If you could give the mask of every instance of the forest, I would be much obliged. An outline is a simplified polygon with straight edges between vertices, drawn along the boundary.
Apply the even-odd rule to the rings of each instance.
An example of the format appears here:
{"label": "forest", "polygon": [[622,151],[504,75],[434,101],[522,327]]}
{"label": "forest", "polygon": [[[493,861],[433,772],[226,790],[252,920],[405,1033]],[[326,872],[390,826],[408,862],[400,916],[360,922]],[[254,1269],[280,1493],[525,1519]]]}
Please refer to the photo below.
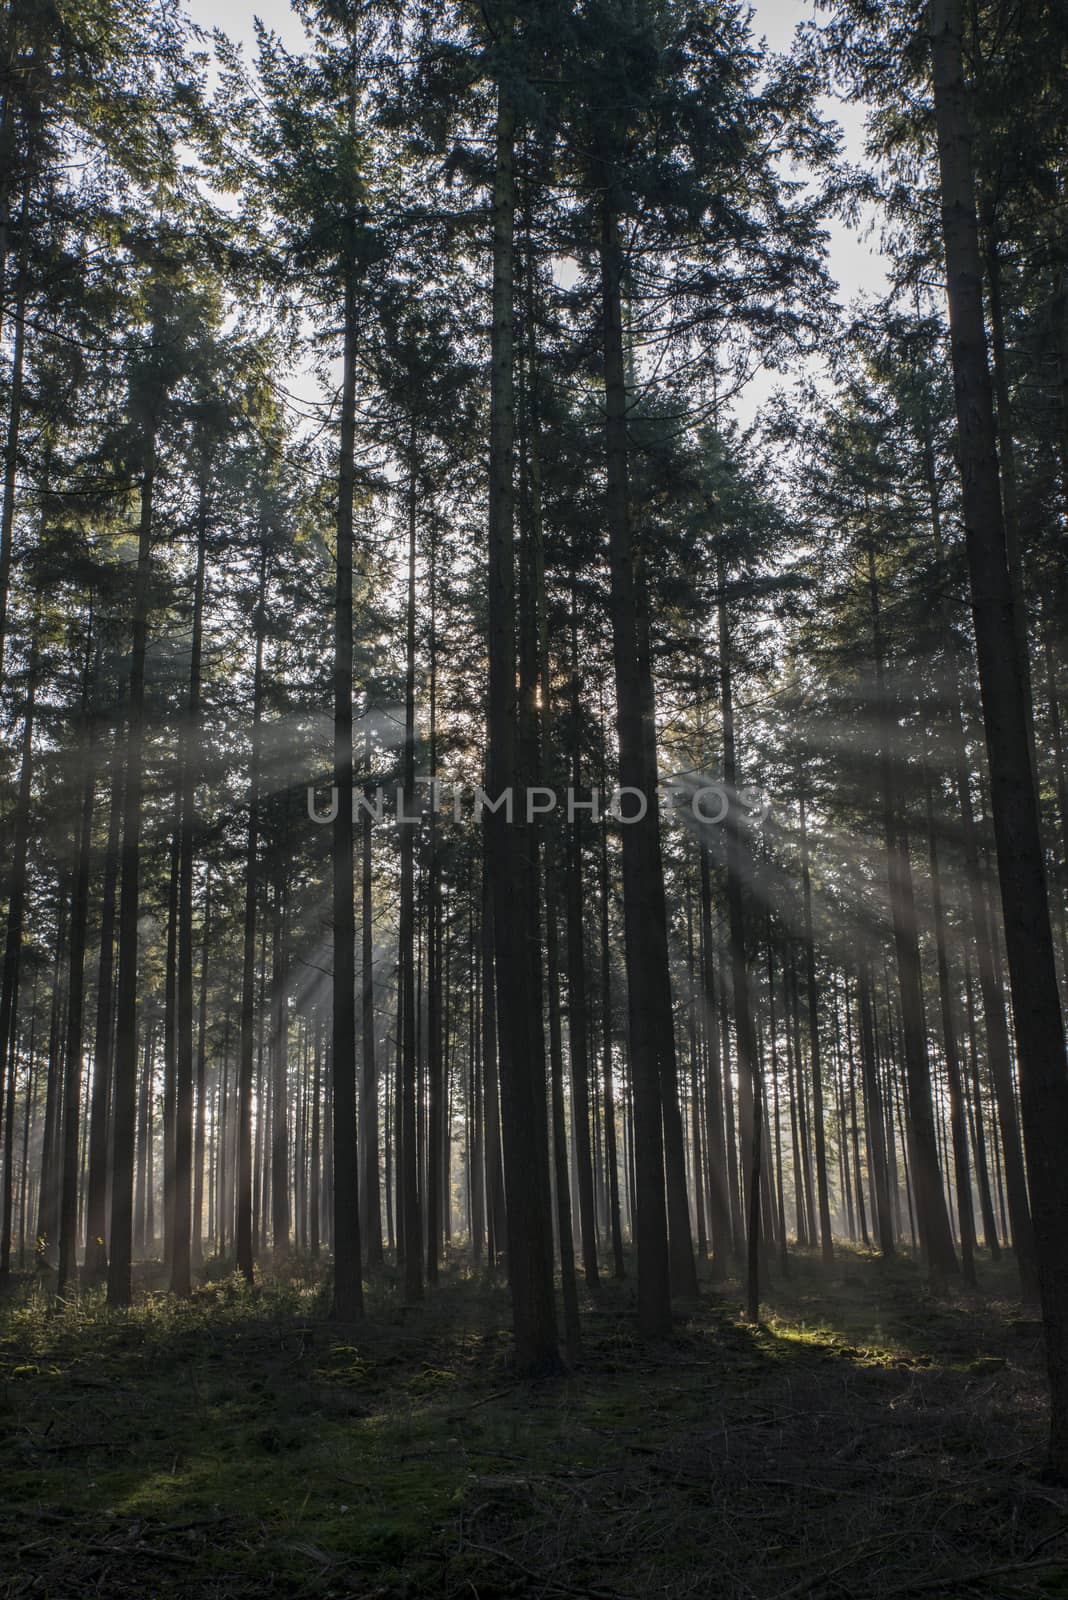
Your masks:
{"label": "forest", "polygon": [[[773,49],[744,0],[295,0],[285,27],[177,0],[2,0],[0,80],[0,1597],[532,1597],[1039,1600],[1068,1590],[1068,11],[1049,0],[782,0],[788,46]],[[873,282],[842,288],[831,247],[842,235],[872,241]]]}

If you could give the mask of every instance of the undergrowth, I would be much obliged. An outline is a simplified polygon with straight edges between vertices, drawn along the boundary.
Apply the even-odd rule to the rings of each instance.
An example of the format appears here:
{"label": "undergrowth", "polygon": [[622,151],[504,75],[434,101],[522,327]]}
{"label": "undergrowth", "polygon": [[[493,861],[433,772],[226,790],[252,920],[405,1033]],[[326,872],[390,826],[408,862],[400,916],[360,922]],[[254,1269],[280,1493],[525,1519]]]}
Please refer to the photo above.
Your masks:
{"label": "undergrowth", "polygon": [[984,1293],[931,1294],[914,1265],[844,1251],[830,1273],[801,1255],[768,1295],[759,1327],[741,1319],[737,1284],[707,1287],[664,1344],[649,1347],[634,1332],[630,1285],[610,1285],[583,1306],[583,1348],[563,1378],[529,1385],[510,1371],[507,1290],[453,1269],[421,1308],[404,1308],[390,1280],[370,1286],[366,1321],[343,1327],[330,1323],[323,1272],[301,1261],[251,1288],[215,1264],[206,1283],[184,1303],[147,1284],[131,1311],[110,1311],[96,1293],[57,1305],[40,1284],[17,1283],[0,1309],[0,1596],[79,1600],[86,1595],[241,1600],[264,1597],[575,1595],[645,1597],[945,1596],[1068,1597],[1068,1495],[1041,1479],[1044,1408],[1040,1327],[1013,1297],[1010,1268],[984,1265]]}

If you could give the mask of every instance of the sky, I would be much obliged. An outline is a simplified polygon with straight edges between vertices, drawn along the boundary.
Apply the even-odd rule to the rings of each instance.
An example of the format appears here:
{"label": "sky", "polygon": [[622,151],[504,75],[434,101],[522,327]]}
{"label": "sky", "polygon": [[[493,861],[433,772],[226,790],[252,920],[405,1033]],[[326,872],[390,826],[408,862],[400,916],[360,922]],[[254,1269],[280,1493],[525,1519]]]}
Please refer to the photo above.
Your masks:
{"label": "sky", "polygon": [[[291,49],[300,49],[304,31],[288,0],[185,0],[186,8],[193,21],[205,29],[220,27],[233,39],[244,43],[250,55],[253,43],[253,19],[256,15],[270,28],[277,32]],[[868,236],[865,225],[857,228],[836,220],[829,224],[828,267],[839,288],[839,297],[844,306],[861,293],[877,294],[885,290],[886,280],[876,235]],[[764,36],[772,50],[786,51],[798,23],[812,20],[815,14],[813,0],[752,0],[754,35]],[[859,161],[863,152],[863,109],[830,101],[825,109],[842,127],[849,158]],[[743,425],[751,421],[761,403],[782,380],[776,375],[757,373],[735,405],[736,416]]]}

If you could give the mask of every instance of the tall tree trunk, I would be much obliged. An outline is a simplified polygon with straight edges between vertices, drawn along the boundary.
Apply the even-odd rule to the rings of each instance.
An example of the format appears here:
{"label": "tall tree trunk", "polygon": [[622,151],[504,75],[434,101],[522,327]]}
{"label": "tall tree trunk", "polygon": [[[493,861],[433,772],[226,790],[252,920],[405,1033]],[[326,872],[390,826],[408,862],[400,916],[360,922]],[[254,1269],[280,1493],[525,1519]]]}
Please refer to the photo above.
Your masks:
{"label": "tall tree trunk", "polygon": [[998,1236],[988,1167],[982,1089],[979,1070],[979,1056],[971,971],[966,959],[965,966],[965,1004],[969,1051],[969,1064],[972,1092],[972,1134],[985,1247],[990,1251],[992,1260],[998,1260],[1001,1252]]}
{"label": "tall tree trunk", "polygon": [[481,972],[481,952],[476,939],[474,894],[469,899],[468,926],[468,949],[470,953],[468,987],[468,1093],[466,1106],[469,1130],[466,1145],[466,1184],[469,1203],[472,1266],[477,1270],[481,1265],[486,1233],[486,1196],[484,1154],[484,1120],[480,1039],[479,989]]}
{"label": "tall tree trunk", "polygon": [[[619,1182],[619,1159],[613,1061],[613,1047],[609,877],[607,831],[602,827],[599,857],[599,881],[601,952],[600,972],[601,984],[601,1050],[604,1094],[605,1157],[607,1171],[609,1223],[613,1260],[613,1277],[618,1282],[624,1281],[625,1276]],[[604,727],[603,718],[601,722],[602,752]]]}
{"label": "tall tree trunk", "polygon": [[692,877],[688,862],[686,874],[686,950],[689,1088],[690,1092],[690,1132],[693,1173],[693,1193],[697,1227],[697,1248],[699,1260],[707,1258],[708,1248],[704,1198],[705,1194],[701,1094],[701,1074],[698,989],[696,977]]}
{"label": "tall tree trunk", "polygon": [[[321,1113],[323,1045],[321,1020],[317,1006],[314,1017],[314,1040],[311,1118],[309,1215],[309,1248],[313,1259],[319,1259],[321,1245],[321,1194],[322,1184],[321,1161]],[[375,1176],[377,1187],[377,1170]]]}
{"label": "tall tree trunk", "polygon": [[1068,1476],[1068,1244],[1063,1223],[1068,1211],[1068,1074],[1065,1070],[1065,1035],[1058,991],[1035,784],[1028,741],[1025,678],[1019,652],[1001,509],[992,399],[986,348],[970,136],[962,64],[960,0],[932,0],[930,23],[952,358],[956,393],[964,519],[1000,881],[1020,1071],[1021,1104],[1028,1157],[1028,1173],[1051,1391],[1050,1463],[1057,1475]]}
{"label": "tall tree trunk", "polygon": [[924,1010],[919,941],[906,820],[899,811],[894,780],[896,748],[893,717],[886,674],[886,655],[873,545],[869,537],[867,544],[867,568],[880,742],[879,762],[890,910],[902,1008],[902,1038],[907,1086],[913,1176],[920,1241],[931,1277],[938,1282],[958,1271],[937,1150]]}
{"label": "tall tree trunk", "polygon": [[744,825],[738,800],[738,782],[733,687],[733,668],[726,566],[721,546],[717,553],[717,609],[723,737],[723,774],[730,805],[725,822],[725,846],[732,991],[739,1087],[742,1189],[747,1247],[747,1309],[751,1320],[757,1320],[759,1305],[759,1196],[761,1147],[758,1084],[759,1070],[745,947],[746,927],[743,881],[743,853],[749,853],[742,832]]}
{"label": "tall tree trunk", "polygon": [[[854,1180],[862,1239],[866,1249],[870,1244],[867,1223],[860,1155],[860,1141],[856,1081],[854,1039],[848,977],[847,972],[842,975],[845,995],[846,1044],[851,1135],[853,1158]],[[869,1170],[874,1169],[874,1160],[871,1150],[871,1142],[869,1137],[866,1141]]]}
{"label": "tall tree trunk", "polygon": [[271,1214],[272,1248],[276,1260],[288,1253],[291,1241],[289,1104],[289,1024],[286,945],[288,920],[287,843],[284,836],[278,848],[271,938],[270,1021],[270,1061],[272,1115],[270,1208]]}
{"label": "tall tree trunk", "polygon": [[196,1102],[193,1144],[193,1187],[191,1261],[193,1269],[199,1271],[203,1265],[204,1209],[207,1092],[206,1075],[208,1006],[208,973],[213,931],[212,923],[211,870],[209,862],[206,876],[203,926],[201,940],[201,958],[195,1079]]}
{"label": "tall tree trunk", "polygon": [[335,810],[331,846],[333,938],[331,1077],[332,1083],[334,1289],[332,1311],[342,1321],[362,1317],[363,1305],[356,1112],[356,1065],[353,768],[353,517],[355,484],[356,300],[353,263],[348,264],[344,295],[344,329],[334,619],[333,713]]}
{"label": "tall tree trunk", "polygon": [[1032,766],[1037,778],[1039,769],[1035,742],[1030,661],[1016,464],[1005,340],[1000,243],[993,228],[987,237],[985,255],[991,322],[994,392],[996,403],[996,429],[1006,557],[1013,602],[1013,623],[1020,666]]}
{"label": "tall tree trunk", "polygon": [[[372,859],[371,769],[370,714],[365,719],[364,757],[365,777],[364,804],[361,810],[361,1021],[362,1069],[360,1093],[360,1211],[362,1239],[367,1267],[374,1272],[383,1266],[382,1227],[379,1169],[379,1120],[374,997],[374,943]],[[318,1136],[318,1102],[316,1097],[313,1132]]]}
{"label": "tall tree trunk", "polygon": [[430,597],[429,678],[429,756],[431,795],[428,835],[427,888],[427,1112],[426,1267],[428,1284],[437,1283],[442,1247],[444,1202],[442,1190],[445,1130],[445,1094],[442,1025],[442,918],[437,808],[437,539],[432,533],[429,578]]}
{"label": "tall tree trunk", "polygon": [[795,948],[790,940],[784,968],[784,1000],[790,1074],[790,1093],[794,1158],[795,1204],[798,1244],[807,1247],[815,1242],[815,1217],[812,1195],[811,1157],[809,1147],[798,1008],[799,1004]]}
{"label": "tall tree trunk", "polygon": [[878,1070],[878,1062],[874,1029],[870,969],[863,964],[858,972],[858,992],[860,1015],[861,1067],[867,1128],[873,1166],[872,1183],[875,1199],[875,1219],[880,1251],[886,1260],[895,1255],[894,1226],[891,1205],[890,1179],[887,1153],[885,1114]]}
{"label": "tall tree trunk", "polygon": [[[28,1222],[29,1182],[29,1155],[37,1085],[37,1054],[36,1050],[38,974],[35,970],[31,1000],[29,1034],[27,1045],[27,1065],[22,1134],[19,1192],[19,1239],[18,1262],[21,1271],[26,1265],[26,1238]],[[11,1170],[13,1155],[13,1120],[9,1101],[7,1121],[5,1125],[5,1160],[7,1168]],[[10,1079],[12,1094],[15,1083]]]}
{"label": "tall tree trunk", "polygon": [[[947,603],[943,597],[939,605],[952,769],[961,818],[965,873],[975,945],[989,1061],[1005,1154],[1006,1179],[1014,1247],[1024,1295],[1037,1294],[1037,1267],[1013,1085],[1004,993],[994,959],[996,931],[988,912],[980,865],[963,711],[965,696],[964,667]],[[937,557],[943,559],[942,518],[931,426],[924,398],[919,412],[919,439],[929,500],[933,540]]]}
{"label": "tall tree trunk", "polygon": [[780,1098],[778,1064],[778,1048],[775,1006],[774,971],[774,947],[770,906],[766,915],[767,972],[768,984],[768,1031],[772,1077],[775,1130],[776,1203],[780,1269],[786,1274],[789,1270],[789,1263],[785,1205],[784,1179],[781,1144]]}
{"label": "tall tree trunk", "polygon": [[133,1193],[138,1061],[137,1042],[138,939],[145,719],[145,675],[157,437],[153,426],[148,427],[143,447],[138,555],[135,582],[128,703],[118,937],[118,967],[112,1145],[110,1241],[106,1298],[111,1306],[129,1306],[132,1293]]}
{"label": "tall tree trunk", "polygon": [[669,1005],[665,1017],[662,990],[667,981],[665,908],[659,858],[659,832],[656,775],[649,767],[649,731],[643,727],[651,669],[639,619],[639,562],[631,527],[628,478],[627,401],[622,314],[623,252],[617,217],[606,200],[603,212],[600,254],[605,395],[610,588],[621,788],[629,792],[629,806],[643,806],[643,815],[622,827],[624,938],[627,971],[629,1066],[634,1106],[635,1228],[638,1264],[638,1319],[641,1330],[651,1336],[665,1336],[671,1325],[670,1291],[692,1292],[690,1283],[673,1282],[674,1255],[669,1256],[668,1213],[665,1201],[663,1030],[673,1031]]}
{"label": "tall tree trunk", "polygon": [[711,877],[707,844],[700,845],[700,913],[702,986],[708,1057],[706,1080],[706,1142],[708,1151],[710,1218],[713,1278],[725,1278],[732,1247],[730,1204],[727,1183],[727,1155],[724,1128],[723,1085],[719,1037],[719,1012],[715,984],[715,946],[712,924]]}
{"label": "tall tree trunk", "polygon": [[420,1208],[417,1087],[418,1069],[416,952],[415,857],[419,821],[415,801],[415,728],[416,580],[418,461],[414,415],[409,434],[407,508],[408,523],[404,739],[401,788],[398,796],[401,863],[399,948],[402,1024],[400,1036],[400,1131],[398,1170],[405,1299],[411,1304],[422,1299],[422,1221]]}
{"label": "tall tree trunk", "polygon": [[179,784],[180,806],[178,845],[177,1016],[174,1143],[173,1242],[171,1261],[171,1287],[176,1294],[186,1296],[191,1292],[193,1116],[193,882],[197,824],[194,754],[198,747],[202,666],[203,617],[209,502],[210,451],[204,445],[200,457],[196,549],[188,700],[179,735]]}
{"label": "tall tree trunk", "polygon": [[176,1115],[177,1093],[177,975],[181,813],[181,782],[180,775],[173,794],[167,910],[165,958],[163,1046],[164,1069],[162,1107],[163,1141],[163,1249],[165,1270],[171,1275],[174,1250]]}
{"label": "tall tree trunk", "polygon": [[1062,990],[1068,993],[1068,773],[1051,636],[1052,620],[1046,615],[1042,628],[1043,658],[1050,734],[1052,747],[1059,839],[1059,858],[1054,873],[1055,879],[1059,879],[1060,893],[1055,897],[1059,916],[1062,951]]}
{"label": "tall tree trunk", "polygon": [[[35,617],[32,633],[20,754],[20,769],[11,852],[11,867],[8,882],[8,906],[0,1004],[0,1113],[5,1076],[12,1101],[8,1107],[8,1117],[13,1128],[14,1070],[8,1071],[9,1060],[14,1063],[20,962],[26,891],[26,877],[34,755],[33,745],[38,671],[37,621]],[[0,1236],[0,1278],[10,1273],[13,1176],[11,1160],[6,1158],[4,1166],[2,1217]]]}
{"label": "tall tree trunk", "polygon": [[118,881],[120,824],[122,815],[124,774],[117,731],[113,736],[110,763],[110,806],[103,875],[90,1125],[86,1207],[85,1278],[90,1282],[102,1282],[107,1272],[107,1250],[108,1148],[112,1093],[115,917]]}
{"label": "tall tree trunk", "polygon": [[236,1186],[235,1203],[235,1265],[251,1285],[253,1280],[255,1252],[253,1124],[254,1072],[256,1020],[256,947],[259,886],[259,831],[264,683],[264,650],[269,554],[267,526],[262,524],[254,627],[256,641],[252,691],[252,720],[247,831],[246,835],[241,988],[237,1090]]}
{"label": "tall tree trunk", "polygon": [[498,1056],[498,1042],[493,923],[493,895],[489,876],[484,863],[481,887],[481,915],[480,936],[482,1055],[487,1213],[487,1262],[491,1272],[496,1268],[506,1237],[506,1220],[500,1115]]}
{"label": "tall tree trunk", "polygon": [[[14,336],[8,398],[8,415],[4,454],[2,498],[0,502],[0,686],[4,682],[11,572],[13,555],[14,521],[24,383],[26,287],[24,270],[20,264],[17,281],[14,310]],[[27,193],[23,203],[23,220],[25,220]]]}
{"label": "tall tree trunk", "polygon": [[[46,1091],[40,1155],[36,1236],[41,1259],[45,1261],[58,1233],[59,1189],[58,1178],[62,1094],[63,1044],[63,1020],[65,1004],[65,975],[70,903],[70,874],[63,872],[58,881],[57,910],[58,936],[54,960],[46,1070]],[[10,1217],[10,1211],[5,1193],[5,1210]]]}
{"label": "tall tree trunk", "polygon": [[[61,1185],[57,1295],[62,1296],[77,1270],[79,1171],[79,1139],[83,1067],[84,971],[88,910],[93,811],[96,782],[96,741],[91,723],[80,750],[85,763],[77,827],[70,938],[66,1054],[63,1106]],[[83,727],[88,722],[92,675],[87,643],[82,710]]]}
{"label": "tall tree trunk", "polygon": [[[486,832],[492,888],[509,1271],[517,1368],[524,1372],[552,1370],[559,1364],[552,1270],[553,1265],[544,1058],[534,1047],[530,952],[525,948],[530,929],[528,839],[521,817],[510,824],[503,808],[488,815]],[[515,443],[514,354],[515,109],[506,72],[498,79],[492,206],[492,281],[488,551],[489,627],[488,777],[494,801],[515,788],[518,772],[516,684],[517,653],[514,518],[514,465]],[[505,9],[498,22],[498,46],[509,49],[515,20]]]}
{"label": "tall tree trunk", "polygon": [[[520,759],[525,780],[554,793],[558,770],[556,728],[551,677],[542,524],[538,354],[536,338],[537,312],[537,270],[528,210],[525,229],[526,262],[527,358],[523,399],[522,463],[525,469],[518,594],[520,691],[519,714]],[[552,1164],[564,1318],[564,1337],[569,1360],[578,1359],[580,1340],[571,1182],[569,1172],[560,993],[558,830],[542,818],[535,824],[527,813],[530,926],[527,945],[536,1042],[541,1031],[542,988],[539,863],[544,862],[545,983],[548,1009]]]}
{"label": "tall tree trunk", "polygon": [[949,1090],[951,1134],[953,1151],[962,1272],[965,1282],[975,1285],[975,1235],[970,1169],[964,1113],[960,1057],[949,974],[944,913],[930,774],[925,775],[925,800],[937,969],[945,1062]]}
{"label": "tall tree trunk", "polygon": [[819,1020],[819,999],[815,970],[815,943],[813,933],[811,879],[805,796],[802,789],[800,796],[800,817],[806,968],[806,984],[808,1001],[810,1056],[813,1091],[813,1113],[817,1195],[822,1259],[827,1265],[833,1261],[833,1246],[830,1215]]}
{"label": "tall tree trunk", "polygon": [[[576,808],[567,836],[566,866],[568,1027],[572,1109],[572,1134],[574,1143],[583,1267],[587,1288],[596,1292],[599,1282],[590,1123],[589,1062],[589,1036],[583,910],[582,853],[582,812]],[[580,758],[581,706],[575,586],[572,582],[570,634],[570,688],[571,794],[578,799],[582,778]],[[547,630],[544,602],[542,606],[543,627]]]}

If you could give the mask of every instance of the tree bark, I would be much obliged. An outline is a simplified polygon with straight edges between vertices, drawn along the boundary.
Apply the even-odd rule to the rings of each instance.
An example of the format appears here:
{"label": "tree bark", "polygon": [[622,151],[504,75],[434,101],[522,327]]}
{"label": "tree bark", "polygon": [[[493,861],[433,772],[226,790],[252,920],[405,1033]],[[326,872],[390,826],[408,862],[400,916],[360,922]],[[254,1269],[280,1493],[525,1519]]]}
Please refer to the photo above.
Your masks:
{"label": "tree bark", "polygon": [[971,147],[962,63],[960,0],[932,0],[930,19],[934,97],[942,196],[942,216],[967,552],[1017,1047],[1030,1194],[1051,1390],[1050,1468],[1068,1477],[1068,1249],[1063,1221],[1068,1214],[1068,1077],[1033,770],[1027,734],[1027,707],[1002,518],[991,388],[987,358]]}
{"label": "tree bark", "polygon": [[196,1101],[193,1146],[193,1187],[191,1261],[193,1269],[199,1271],[203,1265],[204,1209],[207,1092],[206,1075],[208,1007],[208,975],[212,936],[211,868],[209,863],[206,877],[204,915],[201,943],[201,960],[195,1081]]}
{"label": "tree bark", "polygon": [[886,670],[886,654],[873,546],[870,537],[867,542],[867,569],[872,628],[872,644],[880,738],[879,764],[890,912],[902,1010],[902,1040],[908,1091],[908,1112],[917,1218],[921,1244],[931,1278],[938,1282],[958,1271],[937,1149],[924,1009],[918,929],[906,821],[899,809],[894,774],[896,746]]}
{"label": "tree bark", "polygon": [[110,766],[110,807],[103,876],[89,1143],[86,1213],[85,1277],[89,1283],[103,1281],[107,1271],[107,1202],[109,1129],[112,1095],[115,929],[116,898],[119,866],[119,834],[122,811],[124,778],[118,734],[113,737]]}
{"label": "tree bark", "polygon": [[951,1136],[953,1151],[962,1273],[965,1283],[975,1284],[975,1233],[970,1170],[964,1112],[960,1056],[949,975],[945,922],[930,776],[925,773],[925,800],[937,969],[944,1052],[949,1092]]}
{"label": "tree bark", "polygon": [[156,436],[153,424],[145,435],[141,485],[139,538],[132,622],[132,643],[128,701],[122,843],[120,859],[121,881],[118,923],[118,968],[113,1116],[110,1239],[107,1286],[108,1305],[128,1306],[132,1296],[133,1190],[138,1058],[137,1045],[138,938],[145,718],[145,677],[154,492],[156,473]]}
{"label": "tree bark", "polygon": [[629,790],[629,806],[645,802],[645,816],[622,826],[624,937],[627,978],[629,1062],[634,1108],[635,1230],[638,1264],[638,1323],[647,1336],[664,1336],[671,1326],[671,1287],[688,1292],[689,1283],[673,1285],[665,1195],[664,1090],[661,1054],[665,1021],[660,990],[666,978],[666,924],[659,856],[656,774],[649,771],[643,678],[650,670],[639,623],[639,563],[631,528],[628,479],[627,408],[622,311],[623,254],[617,217],[607,201],[603,209],[600,253],[605,395],[610,588],[621,788]]}
{"label": "tree bark", "polygon": [[10,381],[7,432],[4,455],[3,496],[0,506],[0,683],[4,675],[12,551],[17,469],[22,404],[25,334],[24,302],[20,299],[15,306],[15,338]]}
{"label": "tree bark", "polygon": [[730,1203],[727,1185],[727,1162],[719,1037],[719,1008],[716,994],[714,958],[715,947],[712,924],[711,877],[707,845],[702,843],[700,849],[700,913],[702,988],[708,1057],[706,1076],[706,1139],[709,1169],[709,1205],[713,1276],[718,1280],[726,1276],[732,1245]]}
{"label": "tree bark", "polygon": [[[379,1120],[374,995],[374,953],[372,821],[370,803],[372,799],[370,725],[365,723],[364,756],[365,778],[364,805],[361,811],[361,1023],[362,1069],[360,1093],[360,1209],[362,1238],[367,1267],[374,1272],[383,1266],[382,1225],[379,1168]],[[313,1136],[318,1137],[318,1093],[316,1089],[316,1107],[313,1117]]]}
{"label": "tree bark", "polygon": [[259,831],[264,683],[264,648],[269,555],[267,527],[261,526],[257,596],[254,615],[255,651],[252,693],[252,718],[242,946],[242,973],[238,1054],[235,1223],[235,1256],[237,1268],[251,1285],[253,1280],[255,1253],[254,1201],[253,1113],[256,1004],[256,949],[259,884]]}
{"label": "tree bark", "polygon": [[816,983],[810,865],[805,796],[802,789],[800,796],[800,820],[806,969],[811,1069],[813,1089],[813,1114],[817,1196],[822,1258],[825,1264],[833,1262],[833,1246],[830,1215],[819,1020],[819,997]]}
{"label": "tree bark", "polygon": [[332,1313],[340,1321],[351,1321],[363,1316],[363,1303],[356,1116],[356,1068],[353,759],[353,518],[355,479],[356,319],[354,266],[350,263],[346,274],[344,296],[344,334],[334,614],[333,719],[333,774],[336,802],[331,845],[333,940],[331,1072],[332,1076],[333,1206],[334,1283]]}
{"label": "tree bark", "polygon": [[[37,621],[35,617],[32,635],[21,743],[19,784],[15,812],[10,875],[8,881],[8,906],[0,1004],[0,1114],[2,1110],[3,1081],[6,1076],[12,1102],[8,1106],[9,1122],[13,1113],[14,1072],[7,1069],[14,1060],[18,989],[26,890],[26,876],[34,753],[33,747],[38,670]],[[0,1278],[10,1273],[13,1181],[12,1163],[5,1159],[2,1228],[0,1235]]]}
{"label": "tree bark", "polygon": [[[519,817],[510,825],[502,809],[487,815],[488,863],[492,888],[508,1258],[517,1369],[525,1373],[552,1370],[559,1366],[554,1295],[544,1059],[533,1049],[531,964],[526,942],[531,927],[525,827]],[[489,779],[494,801],[515,788],[518,769],[517,748],[514,496],[515,411],[514,398],[514,353],[515,109],[506,71],[500,72],[494,144],[488,550],[489,624]],[[515,21],[506,9],[498,22],[498,45],[505,50],[511,45]]]}
{"label": "tree bark", "polygon": [[177,1020],[174,1149],[173,1234],[171,1285],[173,1292],[184,1297],[191,1293],[193,1119],[193,1040],[194,1016],[193,953],[193,883],[197,825],[194,753],[198,746],[202,667],[203,624],[209,497],[210,452],[203,446],[200,459],[191,646],[187,707],[179,732],[179,790],[180,794],[177,955]]}
{"label": "tree bark", "polygon": [[429,580],[430,595],[429,680],[429,770],[431,785],[428,831],[427,890],[427,1138],[426,1225],[426,1272],[428,1285],[437,1282],[442,1251],[444,1202],[443,1187],[445,1126],[442,995],[441,863],[439,857],[437,805],[437,537],[432,533]]}
{"label": "tree bark", "polygon": [[409,436],[407,507],[408,528],[405,673],[405,715],[401,789],[398,795],[402,814],[398,819],[401,863],[399,940],[401,1028],[400,1041],[400,1136],[398,1154],[398,1175],[405,1298],[410,1304],[420,1301],[423,1290],[422,1269],[423,1235],[420,1206],[417,1090],[418,1068],[416,956],[415,853],[418,825],[415,803],[415,645],[417,514],[417,443],[414,417]]}
{"label": "tree bark", "polygon": [[93,810],[96,784],[96,741],[88,710],[93,668],[86,659],[81,719],[87,735],[79,749],[85,764],[78,817],[70,935],[66,1049],[63,1106],[61,1185],[57,1296],[63,1296],[77,1269],[78,1202],[79,1180],[79,1140],[83,1068],[85,975],[84,971],[88,910]]}

